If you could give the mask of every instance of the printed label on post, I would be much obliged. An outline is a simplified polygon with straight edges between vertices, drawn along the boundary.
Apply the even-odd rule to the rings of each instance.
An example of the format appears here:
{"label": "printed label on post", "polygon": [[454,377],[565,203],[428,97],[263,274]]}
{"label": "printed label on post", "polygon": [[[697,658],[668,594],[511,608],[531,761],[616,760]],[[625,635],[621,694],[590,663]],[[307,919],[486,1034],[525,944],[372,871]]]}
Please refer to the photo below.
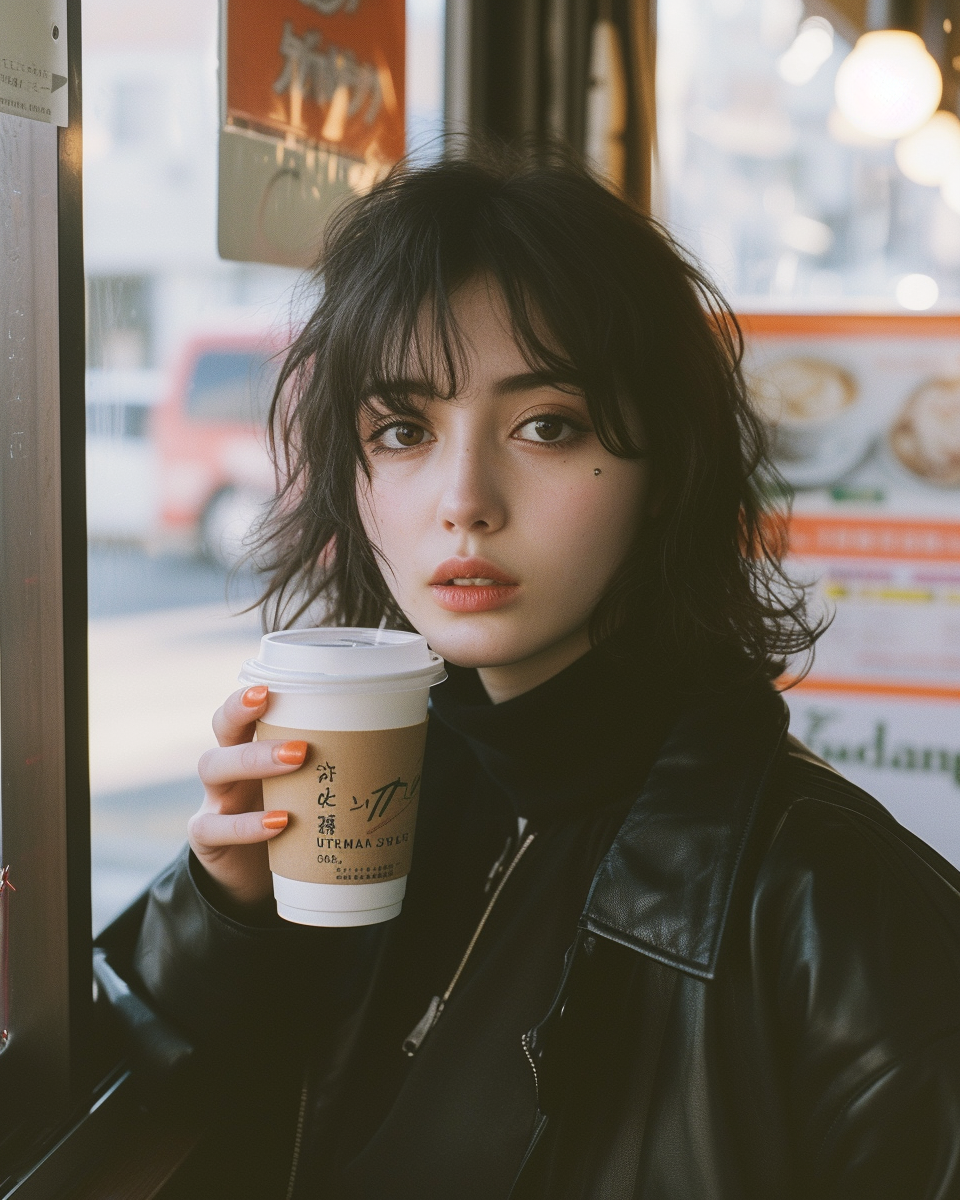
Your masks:
{"label": "printed label on post", "polygon": [[427,725],[426,721],[418,725],[386,730],[319,732],[258,723],[258,738],[307,741],[308,751],[303,766],[294,773],[263,780],[264,810],[285,810],[291,815],[286,829],[268,843],[270,868],[277,875],[306,882],[330,884],[368,884],[402,878],[408,874],[411,862]]}

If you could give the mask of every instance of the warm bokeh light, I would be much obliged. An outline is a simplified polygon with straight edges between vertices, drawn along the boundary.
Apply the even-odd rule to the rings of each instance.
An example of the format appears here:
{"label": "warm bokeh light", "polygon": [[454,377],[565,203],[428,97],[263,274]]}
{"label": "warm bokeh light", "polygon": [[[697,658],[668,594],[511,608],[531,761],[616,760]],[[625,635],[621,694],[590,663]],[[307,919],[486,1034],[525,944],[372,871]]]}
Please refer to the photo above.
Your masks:
{"label": "warm bokeh light", "polygon": [[933,307],[939,297],[939,289],[935,280],[926,274],[913,273],[902,277],[897,284],[895,293],[898,303],[903,307],[912,311],[923,311]]}
{"label": "warm bokeh light", "polygon": [[840,67],[836,77],[835,92],[838,108],[850,123],[865,133],[882,138],[899,138],[917,129],[932,117],[940,101],[943,84],[939,68],[918,35],[901,30],[878,30],[864,34]]}
{"label": "warm bokeh light", "polygon": [[780,75],[786,82],[799,86],[811,80],[819,69],[832,56],[834,43],[833,28],[825,18],[814,16],[802,23],[793,42],[776,63]]}
{"label": "warm bokeh light", "polygon": [[827,118],[826,126],[831,138],[836,142],[844,146],[861,148],[866,147],[870,148],[887,147],[892,139],[875,137],[864,132],[849,122],[837,107],[833,107]]}
{"label": "warm bokeh light", "polygon": [[953,113],[941,110],[936,112],[923,126],[901,139],[896,145],[895,154],[897,165],[906,177],[914,182],[927,186],[940,186],[955,167],[960,166],[960,119]]}

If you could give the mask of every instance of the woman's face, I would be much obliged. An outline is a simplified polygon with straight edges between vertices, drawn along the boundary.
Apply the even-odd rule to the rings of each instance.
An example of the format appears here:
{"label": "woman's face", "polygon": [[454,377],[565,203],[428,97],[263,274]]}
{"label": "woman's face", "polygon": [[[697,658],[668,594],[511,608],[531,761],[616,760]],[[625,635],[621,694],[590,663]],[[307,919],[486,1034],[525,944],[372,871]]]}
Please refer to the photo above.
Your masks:
{"label": "woman's face", "polygon": [[592,428],[584,398],[532,372],[514,340],[500,292],[481,278],[461,287],[451,302],[466,344],[467,368],[463,389],[451,400],[433,398],[417,380],[410,380],[410,415],[400,417],[375,402],[360,426],[372,478],[358,477],[360,510],[367,535],[382,554],[385,579],[400,608],[439,654],[455,664],[480,668],[482,680],[495,701],[524,690],[554,674],[587,650],[589,617],[634,540],[642,510],[647,476],[643,462],[616,457],[603,448]]}

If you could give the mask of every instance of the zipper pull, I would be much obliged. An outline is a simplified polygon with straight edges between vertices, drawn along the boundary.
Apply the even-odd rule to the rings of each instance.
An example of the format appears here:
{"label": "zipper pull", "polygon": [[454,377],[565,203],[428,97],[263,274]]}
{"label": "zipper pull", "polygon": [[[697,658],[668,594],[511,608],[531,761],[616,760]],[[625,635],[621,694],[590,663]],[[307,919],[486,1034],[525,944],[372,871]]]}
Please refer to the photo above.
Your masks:
{"label": "zipper pull", "polygon": [[439,1018],[443,1010],[444,1004],[439,996],[434,996],[431,1001],[425,1014],[405,1039],[402,1044],[402,1050],[408,1057],[413,1057],[427,1035]]}
{"label": "zipper pull", "polygon": [[514,840],[513,835],[508,837],[502,853],[493,865],[489,872],[483,888],[483,894],[488,894],[505,867],[506,861],[514,845]]}

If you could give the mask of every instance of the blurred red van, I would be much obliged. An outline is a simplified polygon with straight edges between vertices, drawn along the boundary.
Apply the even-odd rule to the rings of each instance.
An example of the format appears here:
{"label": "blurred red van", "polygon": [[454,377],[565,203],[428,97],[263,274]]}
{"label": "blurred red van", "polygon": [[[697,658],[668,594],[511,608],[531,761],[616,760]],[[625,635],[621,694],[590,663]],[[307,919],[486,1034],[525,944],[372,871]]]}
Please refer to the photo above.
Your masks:
{"label": "blurred red van", "polygon": [[175,370],[170,389],[152,412],[152,433],[159,458],[159,541],[164,547],[196,550],[224,565],[233,565],[243,552],[245,535],[274,492],[274,474],[266,449],[266,421],[281,361],[281,347],[271,335],[213,334],[194,337],[185,346]]}

